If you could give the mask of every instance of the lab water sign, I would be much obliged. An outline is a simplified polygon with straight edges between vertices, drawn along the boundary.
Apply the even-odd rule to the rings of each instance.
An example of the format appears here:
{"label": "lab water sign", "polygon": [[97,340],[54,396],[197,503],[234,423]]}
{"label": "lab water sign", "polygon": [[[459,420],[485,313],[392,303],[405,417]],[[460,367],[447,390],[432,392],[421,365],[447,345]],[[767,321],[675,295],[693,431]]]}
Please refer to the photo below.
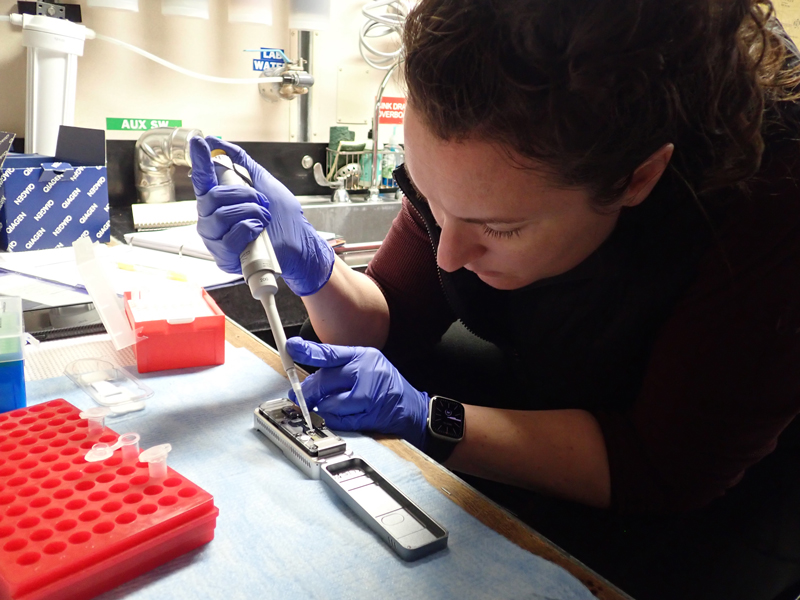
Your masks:
{"label": "lab water sign", "polygon": [[286,61],[287,63],[287,57],[282,49],[274,48],[263,48],[263,47],[258,50],[248,50],[248,52],[259,52],[259,58],[254,58],[252,61],[252,65],[253,71],[261,72],[265,70],[283,66]]}
{"label": "lab water sign", "polygon": [[182,127],[182,120],[160,119],[126,118],[106,118],[106,130],[129,131],[147,131],[153,129],[164,127],[171,128],[178,128]]}

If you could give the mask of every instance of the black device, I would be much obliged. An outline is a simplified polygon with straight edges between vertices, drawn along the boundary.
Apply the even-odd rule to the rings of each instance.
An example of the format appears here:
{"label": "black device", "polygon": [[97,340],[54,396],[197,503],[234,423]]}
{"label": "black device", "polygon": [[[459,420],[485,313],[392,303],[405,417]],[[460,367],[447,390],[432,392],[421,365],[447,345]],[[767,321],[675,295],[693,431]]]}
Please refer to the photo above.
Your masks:
{"label": "black device", "polygon": [[449,458],[456,446],[463,438],[465,430],[465,412],[464,407],[460,402],[441,396],[434,396],[430,398],[428,415],[427,430],[428,435],[423,449],[425,453],[438,462],[443,463]]}
{"label": "black device", "polygon": [[50,2],[38,1],[21,1],[17,2],[17,9],[18,13],[23,14],[39,15],[62,19],[77,23],[82,23],[81,6],[78,4],[63,4],[56,0]]}
{"label": "black device", "polygon": [[[313,428],[308,428],[298,407],[288,401],[277,403],[265,403],[257,410],[256,427],[271,438],[282,450],[286,451],[285,445],[288,441],[297,447],[287,449],[291,453],[299,450],[312,459],[319,459],[344,453],[346,449],[345,441],[326,428],[324,419],[314,412],[309,412]],[[299,465],[311,478],[319,479],[319,473],[307,470],[305,463]],[[259,418],[266,421],[273,426],[272,430],[259,426]],[[277,433],[283,434],[280,438]]]}
{"label": "black device", "polygon": [[48,341],[87,335],[105,333],[106,330],[99,315],[92,302],[56,307],[43,306],[23,299],[23,315],[25,331],[40,341]]}
{"label": "black device", "polygon": [[460,402],[440,396],[433,396],[430,400],[428,422],[429,433],[436,438],[451,443],[456,443],[462,440],[465,432],[465,412],[464,407]]}

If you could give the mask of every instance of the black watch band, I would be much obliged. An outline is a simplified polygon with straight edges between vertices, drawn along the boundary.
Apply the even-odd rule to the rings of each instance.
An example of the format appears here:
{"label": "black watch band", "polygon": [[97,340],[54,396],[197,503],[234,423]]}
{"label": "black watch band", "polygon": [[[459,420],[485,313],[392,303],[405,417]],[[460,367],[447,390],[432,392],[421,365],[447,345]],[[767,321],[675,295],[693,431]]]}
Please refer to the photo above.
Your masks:
{"label": "black watch band", "polygon": [[424,446],[422,451],[428,456],[441,464],[445,462],[450,457],[458,442],[453,442],[440,439],[433,436],[428,432]]}

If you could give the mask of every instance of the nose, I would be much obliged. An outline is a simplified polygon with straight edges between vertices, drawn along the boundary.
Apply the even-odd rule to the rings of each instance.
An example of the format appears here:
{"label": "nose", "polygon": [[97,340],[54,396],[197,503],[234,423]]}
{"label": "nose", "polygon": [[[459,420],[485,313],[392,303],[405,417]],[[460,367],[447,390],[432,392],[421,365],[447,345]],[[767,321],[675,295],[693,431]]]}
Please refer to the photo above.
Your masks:
{"label": "nose", "polygon": [[485,247],[473,239],[468,227],[455,223],[450,219],[441,226],[441,232],[437,250],[437,263],[443,271],[453,272],[478,259],[486,251]]}

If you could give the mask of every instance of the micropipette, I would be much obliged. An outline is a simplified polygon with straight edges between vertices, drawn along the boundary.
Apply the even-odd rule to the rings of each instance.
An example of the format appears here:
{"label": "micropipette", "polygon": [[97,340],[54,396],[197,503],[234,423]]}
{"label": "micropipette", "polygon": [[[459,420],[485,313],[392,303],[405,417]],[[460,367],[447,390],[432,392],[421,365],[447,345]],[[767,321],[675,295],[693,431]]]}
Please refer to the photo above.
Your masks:
{"label": "micropipette", "polygon": [[[280,267],[266,229],[240,254],[242,272],[254,298],[261,302],[265,310],[282,364],[296,397],[308,429],[313,430],[311,419],[301,387],[295,364],[286,350],[286,338],[276,303],[277,281],[275,276],[281,273]],[[251,181],[250,176],[243,167],[234,164],[224,150],[216,149],[211,152],[212,159],[218,182],[222,185],[247,185]]]}

